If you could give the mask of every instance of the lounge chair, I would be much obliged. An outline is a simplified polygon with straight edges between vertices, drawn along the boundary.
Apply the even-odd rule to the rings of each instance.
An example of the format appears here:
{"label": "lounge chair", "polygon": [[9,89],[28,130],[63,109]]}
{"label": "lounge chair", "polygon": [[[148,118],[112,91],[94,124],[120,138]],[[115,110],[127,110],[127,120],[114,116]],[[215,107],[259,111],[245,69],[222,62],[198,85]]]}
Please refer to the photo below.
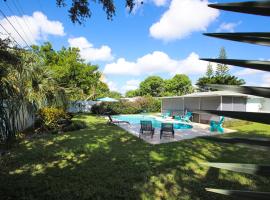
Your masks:
{"label": "lounge chair", "polygon": [[221,116],[219,122],[218,122],[211,120],[210,123],[210,131],[212,132],[217,131],[221,133],[224,133],[224,128],[222,126],[225,118],[223,117],[225,116]]}
{"label": "lounge chair", "polygon": [[140,121],[141,126],[140,131],[139,137],[145,133],[143,132],[150,132],[151,136],[152,139],[153,137],[155,129],[152,127],[152,121]]}
{"label": "lounge chair", "polygon": [[112,124],[116,124],[125,123],[130,125],[131,124],[127,121],[115,120],[112,119],[110,115],[108,115],[109,120],[108,123]]}
{"label": "lounge chair", "polygon": [[161,126],[160,135],[160,139],[161,139],[163,135],[164,137],[164,132],[169,133],[171,134],[174,139],[174,131],[173,124],[171,123],[162,123]]}

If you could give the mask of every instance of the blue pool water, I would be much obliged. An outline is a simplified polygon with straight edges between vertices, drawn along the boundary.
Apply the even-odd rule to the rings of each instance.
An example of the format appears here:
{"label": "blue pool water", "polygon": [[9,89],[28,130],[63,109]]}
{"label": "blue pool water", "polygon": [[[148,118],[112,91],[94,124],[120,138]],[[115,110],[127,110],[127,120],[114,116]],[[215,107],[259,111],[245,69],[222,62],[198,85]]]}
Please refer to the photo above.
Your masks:
{"label": "blue pool water", "polygon": [[[161,126],[162,121],[160,121],[153,117],[149,115],[115,115],[111,117],[116,120],[127,121],[131,124],[140,124],[140,121],[143,120],[148,120],[152,121],[152,124],[154,128],[160,128]],[[174,122],[174,129],[188,129],[192,128],[192,125],[184,123],[181,123],[180,121],[178,122]]]}

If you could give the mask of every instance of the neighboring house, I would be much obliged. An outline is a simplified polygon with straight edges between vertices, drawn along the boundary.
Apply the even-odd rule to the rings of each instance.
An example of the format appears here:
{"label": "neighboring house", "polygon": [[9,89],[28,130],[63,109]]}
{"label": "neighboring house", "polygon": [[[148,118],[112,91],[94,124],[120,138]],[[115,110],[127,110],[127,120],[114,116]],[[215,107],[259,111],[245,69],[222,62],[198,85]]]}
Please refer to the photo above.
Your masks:
{"label": "neighboring house", "polygon": [[78,101],[70,102],[69,109],[68,107],[68,112],[74,113],[83,112],[91,112],[91,110],[92,106],[96,104],[98,102],[94,101],[89,101],[83,100],[85,101]]}
{"label": "neighboring house", "polygon": [[167,111],[172,112],[172,115],[181,115],[188,111],[193,112],[193,121],[203,123],[208,123],[210,119],[217,118],[212,115],[204,113],[203,114],[197,111],[206,110],[221,110],[236,111],[259,112],[270,112],[270,99],[249,95],[244,94],[225,91],[213,91],[211,92],[200,92],[189,94],[183,96],[165,97],[161,97],[162,103],[161,110],[163,113]]}

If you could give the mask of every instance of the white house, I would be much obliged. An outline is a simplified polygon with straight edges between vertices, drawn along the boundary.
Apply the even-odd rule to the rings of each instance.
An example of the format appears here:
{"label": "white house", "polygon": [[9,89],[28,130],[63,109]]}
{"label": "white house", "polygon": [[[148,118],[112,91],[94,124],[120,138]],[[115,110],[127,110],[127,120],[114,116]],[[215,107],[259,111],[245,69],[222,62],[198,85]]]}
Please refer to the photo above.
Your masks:
{"label": "white house", "polygon": [[193,112],[193,121],[204,123],[208,123],[214,116],[209,114],[203,114],[198,111],[205,110],[220,110],[235,111],[258,112],[270,112],[270,99],[255,96],[232,92],[226,91],[213,91],[211,92],[200,92],[179,96],[166,97],[162,97],[162,103],[161,110],[163,113],[168,111],[172,113],[172,115],[182,115],[185,111],[189,111]]}

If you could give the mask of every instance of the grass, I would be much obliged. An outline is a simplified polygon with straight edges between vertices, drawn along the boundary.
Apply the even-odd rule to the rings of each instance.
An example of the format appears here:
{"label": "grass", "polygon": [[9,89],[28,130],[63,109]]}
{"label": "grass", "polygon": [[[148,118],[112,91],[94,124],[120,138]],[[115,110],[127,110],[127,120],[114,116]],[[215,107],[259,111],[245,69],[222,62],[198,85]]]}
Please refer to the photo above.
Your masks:
{"label": "grass", "polygon": [[[205,187],[270,191],[270,180],[265,177],[260,177],[210,168],[203,166],[203,162],[213,162],[270,163],[270,155],[268,150],[219,142],[200,138],[166,144],[150,145],[113,125],[108,125],[104,119],[93,116],[80,115],[77,119],[88,122],[88,129],[56,135],[50,135],[22,140],[15,145],[8,154],[0,158],[0,199],[63,199],[67,200],[76,199],[188,199],[196,200],[201,199],[227,199],[226,197],[206,192]],[[240,131],[225,137],[243,136],[264,137],[270,137],[269,126],[257,124],[249,124],[244,126],[233,127]]]}

